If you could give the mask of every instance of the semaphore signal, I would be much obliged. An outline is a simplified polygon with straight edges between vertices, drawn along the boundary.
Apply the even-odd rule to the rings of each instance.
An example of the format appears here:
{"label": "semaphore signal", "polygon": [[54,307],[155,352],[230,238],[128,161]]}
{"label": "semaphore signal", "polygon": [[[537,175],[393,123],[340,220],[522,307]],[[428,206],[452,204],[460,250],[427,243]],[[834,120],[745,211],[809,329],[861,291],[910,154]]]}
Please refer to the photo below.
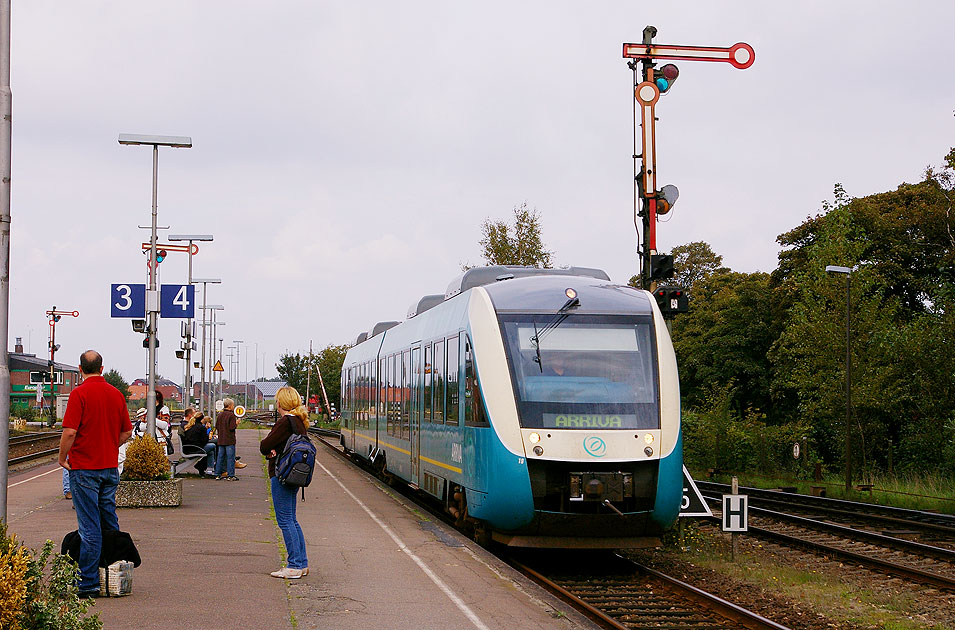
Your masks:
{"label": "semaphore signal", "polygon": [[[751,45],[741,42],[725,48],[714,47],[664,45],[651,42],[658,32],[654,26],[647,26],[643,32],[643,43],[623,43],[623,57],[631,59],[628,65],[634,73],[634,135],[636,139],[636,104],[640,105],[641,153],[637,154],[634,146],[635,213],[638,198],[641,206],[638,212],[643,224],[643,242],[640,250],[642,287],[651,291],[656,281],[672,278],[674,268],[659,256],[656,249],[656,218],[671,211],[679,196],[679,189],[670,183],[657,189],[656,147],[655,126],[656,116],[655,109],[660,97],[669,93],[680,74],[679,68],[670,62],[657,69],[655,61],[663,60],[725,62],[739,69],[746,69],[755,62],[755,53]],[[639,171],[636,163],[640,160]],[[675,290],[679,287],[666,287]]]}

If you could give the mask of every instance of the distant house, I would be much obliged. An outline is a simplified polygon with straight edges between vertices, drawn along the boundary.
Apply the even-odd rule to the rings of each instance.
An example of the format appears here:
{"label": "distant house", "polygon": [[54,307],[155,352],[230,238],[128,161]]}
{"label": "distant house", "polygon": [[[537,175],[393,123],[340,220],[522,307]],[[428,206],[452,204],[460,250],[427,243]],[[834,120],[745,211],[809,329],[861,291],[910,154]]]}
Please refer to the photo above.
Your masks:
{"label": "distant house", "polygon": [[[182,390],[181,386],[170,380],[165,378],[156,378],[156,391],[162,393],[165,402],[170,400],[182,403]],[[147,379],[141,378],[133,381],[129,386],[130,394],[130,401],[145,402],[147,395],[148,383]]]}
{"label": "distant house", "polygon": [[53,365],[53,383],[50,382],[50,359],[38,357],[34,354],[24,354],[21,338],[17,338],[14,352],[8,352],[8,365],[11,383],[10,400],[11,407],[40,407],[41,403],[37,401],[37,389],[41,387],[43,394],[42,406],[47,407],[51,404],[51,388],[55,401],[55,407],[58,418],[63,416],[70,393],[80,382],[78,367],[56,362]]}

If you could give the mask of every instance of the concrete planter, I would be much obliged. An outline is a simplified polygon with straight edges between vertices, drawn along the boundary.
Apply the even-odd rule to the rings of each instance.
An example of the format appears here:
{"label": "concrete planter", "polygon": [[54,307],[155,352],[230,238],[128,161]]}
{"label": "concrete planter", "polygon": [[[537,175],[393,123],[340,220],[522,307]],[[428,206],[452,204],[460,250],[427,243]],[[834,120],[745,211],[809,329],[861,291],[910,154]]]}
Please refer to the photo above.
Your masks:
{"label": "concrete planter", "polygon": [[116,507],[177,507],[181,505],[182,499],[182,478],[177,478],[168,480],[152,481],[120,481],[116,494]]}

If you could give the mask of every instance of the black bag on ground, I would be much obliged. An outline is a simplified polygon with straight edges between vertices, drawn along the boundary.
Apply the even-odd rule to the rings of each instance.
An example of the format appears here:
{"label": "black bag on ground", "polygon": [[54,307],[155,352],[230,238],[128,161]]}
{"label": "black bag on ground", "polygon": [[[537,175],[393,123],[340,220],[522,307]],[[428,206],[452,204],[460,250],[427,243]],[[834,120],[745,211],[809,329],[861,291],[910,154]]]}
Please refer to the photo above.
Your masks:
{"label": "black bag on ground", "polygon": [[[101,554],[98,566],[104,568],[120,560],[132,562],[134,567],[140,566],[141,559],[136,547],[128,533],[115,530],[106,530],[102,532],[103,540]],[[66,535],[62,541],[60,553],[68,556],[78,563],[79,561],[81,539],[78,531],[74,530]]]}

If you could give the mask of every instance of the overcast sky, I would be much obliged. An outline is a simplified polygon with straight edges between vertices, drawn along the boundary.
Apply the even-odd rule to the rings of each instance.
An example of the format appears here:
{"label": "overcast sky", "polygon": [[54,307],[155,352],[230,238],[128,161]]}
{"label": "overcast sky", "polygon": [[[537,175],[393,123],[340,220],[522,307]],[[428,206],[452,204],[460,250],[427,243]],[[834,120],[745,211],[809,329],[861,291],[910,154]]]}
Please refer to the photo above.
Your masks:
{"label": "overcast sky", "polygon": [[[659,224],[659,250],[703,239],[736,271],[772,271],[777,261],[776,237],[818,211],[839,181],[851,196],[864,196],[920,180],[925,166],[939,163],[955,141],[955,80],[955,4],[951,0],[831,2],[497,2],[215,1],[111,2],[34,0],[14,3],[12,21],[13,154],[10,349],[19,335],[31,353],[47,354],[47,308],[81,311],[57,325],[58,361],[75,364],[80,351],[93,346],[129,380],[145,375],[145,352],[127,320],[109,319],[110,283],[145,283],[146,266],[140,245],[148,236],[152,175],[150,148],[118,145],[119,133],[191,136],[193,149],[160,149],[158,222],[174,233],[214,233],[194,260],[194,276],[223,278],[209,293],[209,302],[224,305],[225,341],[244,340],[239,376],[272,375],[280,353],[349,342],[378,321],[404,318],[408,305],[425,294],[442,292],[463,263],[480,264],[480,224],[487,218],[507,220],[522,201],[541,212],[544,240],[558,264],[600,267],[621,284],[638,271],[632,192],[632,75],[620,53],[624,42],[639,42],[645,25],[656,25],[660,44],[728,46],[743,40],[754,47],[757,61],[747,71],[716,63],[680,63],[680,79],[656,109],[659,184],[677,184],[682,196],[667,222]],[[181,383],[177,320],[161,320],[160,373]],[[173,253],[161,266],[161,283],[185,283],[186,255]]]}

